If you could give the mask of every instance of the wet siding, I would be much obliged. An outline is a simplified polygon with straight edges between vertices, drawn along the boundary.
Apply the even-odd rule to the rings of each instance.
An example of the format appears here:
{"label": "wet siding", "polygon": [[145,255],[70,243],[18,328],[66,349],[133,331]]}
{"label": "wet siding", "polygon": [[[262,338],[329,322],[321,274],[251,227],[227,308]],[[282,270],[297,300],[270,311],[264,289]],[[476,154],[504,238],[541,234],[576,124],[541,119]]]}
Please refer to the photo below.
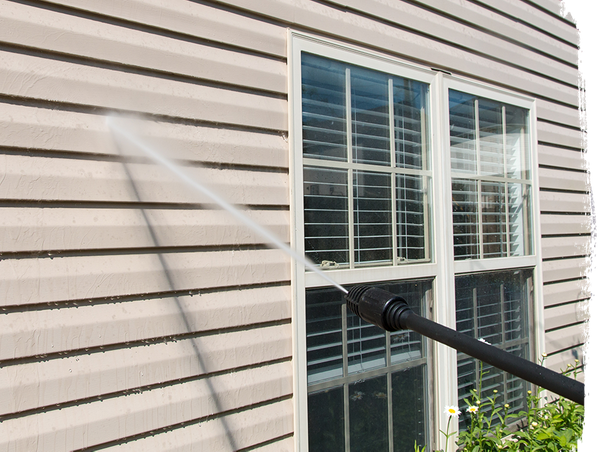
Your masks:
{"label": "wet siding", "polygon": [[380,1],[240,0],[206,2],[145,0],[114,1],[60,0],[23,2],[5,1],[0,10],[0,272],[0,364],[0,451],[125,449],[130,450],[289,450],[293,449],[292,348],[290,269],[286,257],[265,247],[260,240],[141,157],[127,156],[111,137],[104,119],[107,113],[133,114],[152,123],[141,135],[186,163],[192,173],[212,182],[230,201],[252,207],[248,213],[286,240],[289,236],[287,58],[287,27],[310,32],[508,88],[537,98],[547,350],[553,368],[565,367],[581,349],[584,318],[579,308],[588,297],[582,286],[590,231],[586,175],[578,118],[577,31],[553,0],[498,0],[492,8],[476,1],[438,0],[403,2]]}

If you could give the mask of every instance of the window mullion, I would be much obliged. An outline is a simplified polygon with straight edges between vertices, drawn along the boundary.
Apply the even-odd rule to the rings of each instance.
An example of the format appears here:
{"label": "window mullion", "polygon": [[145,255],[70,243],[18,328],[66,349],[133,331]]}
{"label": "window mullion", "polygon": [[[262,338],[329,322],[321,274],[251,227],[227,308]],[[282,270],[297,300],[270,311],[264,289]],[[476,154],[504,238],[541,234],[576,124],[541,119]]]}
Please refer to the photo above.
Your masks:
{"label": "window mullion", "polygon": [[[431,242],[431,229],[429,211],[429,191],[431,186],[429,177],[423,174],[421,178],[423,185],[423,199],[424,213],[423,217],[424,231],[424,258],[427,260],[431,259],[430,240]],[[421,114],[421,152],[422,170],[432,171],[428,159],[430,157],[428,153],[429,143],[428,135],[429,129],[427,126],[428,117],[425,103],[422,103],[420,112]],[[421,86],[421,98],[425,99],[425,88]]]}
{"label": "window mullion", "polygon": [[[481,260],[484,256],[483,245],[483,230],[482,197],[481,179],[477,179],[477,196],[478,218],[478,228],[477,232],[478,236],[478,256]],[[475,137],[476,155],[476,171],[477,175],[481,175],[481,171],[480,164],[481,166],[480,149],[480,135],[479,112],[479,103],[478,99],[475,99],[474,104]]]}
{"label": "window mullion", "polygon": [[[347,314],[347,308],[346,304],[341,304],[342,330],[342,374],[345,380],[348,375],[348,347]],[[349,385],[347,381],[343,385],[343,396],[344,418],[345,444],[345,448],[346,452],[350,452],[350,441],[349,400]]]}
{"label": "window mullion", "polygon": [[[348,168],[348,178],[347,182],[348,190],[348,211],[349,257],[349,266],[351,269],[355,267],[354,240],[354,193],[353,170]],[[346,98],[346,131],[347,153],[347,159],[348,165],[352,163],[353,148],[352,123],[352,110],[351,87],[351,72],[350,68],[346,68],[345,72],[346,78],[345,94]]]}
{"label": "window mullion", "polygon": [[[390,174],[391,180],[391,196],[392,242],[392,265],[397,265],[399,260],[398,251],[399,246],[397,208],[396,183],[396,176],[393,172]],[[393,78],[388,78],[388,104],[389,122],[390,150],[391,154],[390,156],[391,168],[396,168],[395,126],[394,105]]]}
{"label": "window mullion", "polygon": [[[510,245],[510,226],[509,219],[510,221],[509,208],[508,183],[504,183],[504,198],[505,220],[505,226],[506,230],[505,234],[506,250],[505,256],[509,257],[511,252]],[[502,129],[503,143],[502,150],[503,148],[504,166],[504,177],[508,178],[507,146],[507,138],[506,115],[506,108],[503,104],[502,109]]]}

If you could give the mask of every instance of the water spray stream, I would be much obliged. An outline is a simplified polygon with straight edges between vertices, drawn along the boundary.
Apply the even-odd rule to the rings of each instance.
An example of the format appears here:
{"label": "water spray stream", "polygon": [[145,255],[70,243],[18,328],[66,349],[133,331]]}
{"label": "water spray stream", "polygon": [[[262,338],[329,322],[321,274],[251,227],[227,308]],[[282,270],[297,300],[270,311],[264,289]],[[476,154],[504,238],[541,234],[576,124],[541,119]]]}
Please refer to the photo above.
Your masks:
{"label": "water spray stream", "polygon": [[280,249],[305,267],[318,274],[325,280],[344,293],[348,292],[347,290],[328,276],[306,257],[296,252],[285,243],[279,239],[271,232],[251,219],[231,204],[223,199],[214,192],[185,173],[179,165],[164,156],[135,135],[118,124],[114,117],[107,117],[106,122],[111,131],[126,139],[150,157],[157,163],[170,171],[180,179],[198,192],[207,197],[224,210],[228,212],[237,220],[258,234],[270,245]]}

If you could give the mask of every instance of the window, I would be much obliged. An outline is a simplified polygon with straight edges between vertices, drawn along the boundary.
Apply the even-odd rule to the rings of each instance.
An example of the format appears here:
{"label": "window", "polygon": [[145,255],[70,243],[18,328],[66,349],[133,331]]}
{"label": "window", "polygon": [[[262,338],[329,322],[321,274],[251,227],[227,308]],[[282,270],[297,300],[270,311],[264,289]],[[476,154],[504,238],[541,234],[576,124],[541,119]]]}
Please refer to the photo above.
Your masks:
{"label": "window", "polygon": [[[381,56],[291,33],[292,109],[293,239],[295,246],[343,286],[369,282],[406,298],[416,312],[523,357],[534,357],[537,332],[532,329],[539,310],[539,234],[536,230],[535,159],[532,136],[533,100]],[[446,423],[440,409],[461,400],[475,387],[486,394],[496,389],[513,413],[521,408],[527,388],[526,383],[407,331],[386,333],[347,312],[342,294],[316,274],[297,266],[294,273],[295,297],[298,450],[356,451],[366,449],[412,452],[414,441],[435,447],[441,439],[437,433]]]}

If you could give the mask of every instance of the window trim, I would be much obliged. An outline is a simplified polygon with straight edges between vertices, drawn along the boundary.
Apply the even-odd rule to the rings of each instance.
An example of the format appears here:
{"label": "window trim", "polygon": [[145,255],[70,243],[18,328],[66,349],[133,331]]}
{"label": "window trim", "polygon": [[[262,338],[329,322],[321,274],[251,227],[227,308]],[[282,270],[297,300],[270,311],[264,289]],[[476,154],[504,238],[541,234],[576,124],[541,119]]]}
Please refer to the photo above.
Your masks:
{"label": "window trim", "polygon": [[[515,268],[533,268],[534,296],[530,322],[535,327],[531,335],[534,356],[539,356],[544,350],[543,295],[536,120],[536,102],[533,98],[481,82],[410,63],[375,52],[288,29],[288,70],[290,161],[290,199],[291,245],[300,254],[304,253],[304,242],[302,116],[301,53],[307,52],[348,63],[427,83],[430,87],[429,102],[429,167],[426,171],[431,174],[431,262],[413,263],[407,265],[331,270],[327,271],[328,276],[341,284],[394,280],[434,278],[432,287],[435,301],[429,313],[434,320],[450,327],[455,327],[454,278],[459,274]],[[531,220],[532,255],[455,261],[454,256],[452,230],[452,199],[450,190],[443,190],[451,184],[449,125],[448,118],[450,89],[464,92],[524,108],[529,111],[529,141],[532,191]],[[303,266],[292,261],[292,311],[294,383],[294,432],[296,451],[308,451],[308,380],[307,375],[305,289],[329,285],[321,277],[313,273],[306,273]],[[457,355],[455,351],[436,342],[429,347],[435,359],[431,366],[434,377],[431,396],[434,409],[430,411],[430,433],[433,437],[447,422],[442,412],[443,406],[457,404]],[[438,445],[442,443],[443,436],[437,433]],[[453,429],[458,429],[458,423],[455,419]]]}

